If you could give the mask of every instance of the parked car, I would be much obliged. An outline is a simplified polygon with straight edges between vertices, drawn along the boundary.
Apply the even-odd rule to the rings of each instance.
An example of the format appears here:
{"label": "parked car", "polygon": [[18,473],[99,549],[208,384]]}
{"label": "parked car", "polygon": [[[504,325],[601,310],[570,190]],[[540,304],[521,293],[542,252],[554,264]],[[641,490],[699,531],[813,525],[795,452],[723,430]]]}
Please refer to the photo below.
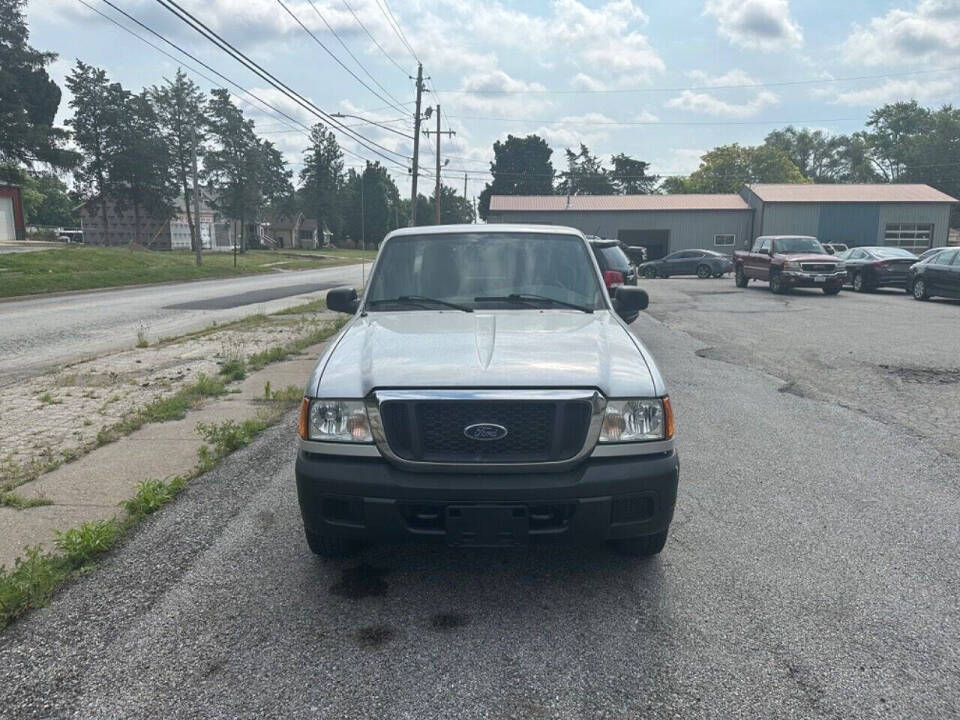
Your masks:
{"label": "parked car", "polygon": [[901,287],[905,286],[909,269],[918,259],[916,255],[902,248],[888,247],[862,247],[850,249],[835,256],[844,262],[846,270],[846,281],[856,292],[869,292],[877,288],[892,286]]}
{"label": "parked car", "polygon": [[648,255],[646,247],[642,246],[631,245],[621,242],[620,245],[633,265],[639,265],[647,261]]}
{"label": "parked car", "polygon": [[[629,285],[634,286],[638,284],[638,273],[616,240],[607,240],[591,236],[588,240],[602,274],[606,288],[612,294],[619,285]],[[623,318],[628,324],[634,322],[640,313]]]}
{"label": "parked car", "polygon": [[909,268],[905,289],[917,300],[926,300],[936,296],[955,298],[960,298],[960,249],[954,248],[947,248],[942,252],[932,254],[920,262],[916,263]]}
{"label": "parked car", "polygon": [[838,255],[841,253],[846,252],[849,248],[846,244],[840,243],[822,243],[822,246],[827,253],[831,255]]}
{"label": "parked car", "polygon": [[846,275],[843,263],[833,256],[826,253],[816,238],[808,236],[759,236],[750,251],[738,250],[734,253],[736,286],[746,288],[751,278],[768,282],[772,292],[780,294],[789,292],[793,287],[820,287],[826,295],[835,295],[840,292]]}
{"label": "parked car", "polygon": [[640,265],[639,270],[647,278],[668,277],[676,275],[695,275],[702,279],[711,277],[718,278],[729,272],[733,269],[733,264],[729,256],[711,250],[682,250],[667,255],[661,259],[647,262]]}
{"label": "parked car", "polygon": [[672,411],[665,384],[649,351],[620,319],[647,306],[648,296],[642,289],[621,284],[610,297],[583,234],[566,227],[493,224],[402,228],[389,234],[381,245],[362,299],[353,288],[332,289],[325,298],[329,309],[354,315],[319,359],[306,386],[298,427],[300,439],[294,474],[308,547],[319,555],[341,555],[365,541],[434,541],[456,546],[498,546],[567,541],[590,543],[609,540],[630,555],[651,555],[663,548],[674,511],[679,473]]}
{"label": "parked car", "polygon": [[925,251],[918,256],[918,262],[926,260],[929,257],[933,255],[943,251],[949,249],[948,247],[934,247],[936,248],[931,248]]}

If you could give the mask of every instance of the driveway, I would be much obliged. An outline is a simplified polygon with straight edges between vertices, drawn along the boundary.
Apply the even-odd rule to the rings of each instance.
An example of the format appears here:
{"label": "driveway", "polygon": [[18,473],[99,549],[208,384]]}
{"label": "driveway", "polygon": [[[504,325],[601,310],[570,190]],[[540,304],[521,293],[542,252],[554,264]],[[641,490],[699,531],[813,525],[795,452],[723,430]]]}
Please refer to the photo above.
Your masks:
{"label": "driveway", "polygon": [[138,332],[142,331],[151,343],[160,338],[175,336],[259,312],[273,312],[304,301],[304,297],[341,285],[360,285],[361,265],[349,265],[306,271],[261,275],[195,282],[177,283],[37,297],[0,303],[0,385],[57,365],[79,360],[109,351],[131,347],[137,342]]}
{"label": "driveway", "polygon": [[[635,325],[667,376],[678,418],[682,473],[676,520],[663,555],[639,562],[599,549],[450,550],[444,547],[372,548],[357,558],[325,563],[310,555],[303,540],[293,483],[294,417],[192,484],[179,500],[145,523],[98,567],[59,594],[52,604],[0,634],[0,707],[9,717],[400,718],[732,718],[944,718],[960,713],[960,464],[927,441],[833,400],[824,402],[781,390],[789,381],[746,363],[705,357],[703,342],[643,314]],[[824,323],[808,321],[804,345],[822,347],[830,338],[817,336]],[[839,312],[824,302],[808,318]],[[767,315],[741,316],[741,326]],[[745,294],[742,303],[768,302]]]}

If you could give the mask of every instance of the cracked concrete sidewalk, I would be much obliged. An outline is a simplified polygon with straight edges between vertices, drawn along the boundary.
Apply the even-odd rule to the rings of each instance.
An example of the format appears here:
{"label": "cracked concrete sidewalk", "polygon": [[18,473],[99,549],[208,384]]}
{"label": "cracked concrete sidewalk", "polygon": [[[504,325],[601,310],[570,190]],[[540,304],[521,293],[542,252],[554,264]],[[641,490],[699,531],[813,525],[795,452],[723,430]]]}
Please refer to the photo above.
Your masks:
{"label": "cracked concrete sidewalk", "polygon": [[42,545],[49,550],[54,548],[55,532],[69,529],[85,522],[124,516],[119,503],[134,496],[138,482],[158,479],[165,480],[191,473],[197,465],[199,449],[205,443],[197,430],[197,423],[220,423],[228,420],[241,421],[254,418],[269,405],[263,394],[267,382],[275,392],[290,386],[302,387],[326,342],[307,348],[293,358],[271,364],[230,386],[229,394],[206,400],[199,408],[189,411],[183,419],[146,425],[140,429],[18,487],[14,491],[24,498],[45,498],[54,504],[21,509],[0,506],[0,564],[11,568],[26,546]]}

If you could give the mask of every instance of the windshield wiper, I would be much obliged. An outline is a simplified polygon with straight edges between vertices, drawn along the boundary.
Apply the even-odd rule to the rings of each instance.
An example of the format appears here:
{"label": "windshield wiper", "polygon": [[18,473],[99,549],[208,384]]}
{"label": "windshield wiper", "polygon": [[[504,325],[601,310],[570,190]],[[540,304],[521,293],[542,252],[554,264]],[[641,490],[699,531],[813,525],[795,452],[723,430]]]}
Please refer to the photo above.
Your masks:
{"label": "windshield wiper", "polygon": [[426,303],[431,303],[470,313],[474,310],[467,306],[440,299],[417,295],[405,295],[390,299],[380,299],[368,301],[368,305],[374,305],[396,303],[421,306]]}
{"label": "windshield wiper", "polygon": [[548,296],[526,293],[515,293],[503,296],[483,296],[474,298],[474,302],[509,302],[534,306],[535,302],[545,302],[587,313],[594,313],[593,308],[556,299]]}

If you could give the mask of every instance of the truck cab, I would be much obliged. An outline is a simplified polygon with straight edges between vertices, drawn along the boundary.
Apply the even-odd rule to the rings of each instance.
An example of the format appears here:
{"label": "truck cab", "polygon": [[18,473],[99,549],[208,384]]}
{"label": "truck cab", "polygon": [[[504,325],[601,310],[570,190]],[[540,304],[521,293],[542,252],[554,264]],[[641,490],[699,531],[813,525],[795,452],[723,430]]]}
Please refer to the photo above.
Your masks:
{"label": "truck cab", "polygon": [[610,293],[584,235],[571,228],[498,224],[407,228],[390,233],[382,243],[364,294],[347,287],[328,292],[327,307],[353,316],[318,361],[307,383],[300,416],[296,482],[307,542],[318,555],[337,555],[371,542],[432,541],[457,546],[498,546],[553,542],[610,543],[633,555],[651,555],[663,549],[674,510],[679,474],[672,409],[666,386],[648,349],[622,320],[647,307],[646,292],[623,284]]}

